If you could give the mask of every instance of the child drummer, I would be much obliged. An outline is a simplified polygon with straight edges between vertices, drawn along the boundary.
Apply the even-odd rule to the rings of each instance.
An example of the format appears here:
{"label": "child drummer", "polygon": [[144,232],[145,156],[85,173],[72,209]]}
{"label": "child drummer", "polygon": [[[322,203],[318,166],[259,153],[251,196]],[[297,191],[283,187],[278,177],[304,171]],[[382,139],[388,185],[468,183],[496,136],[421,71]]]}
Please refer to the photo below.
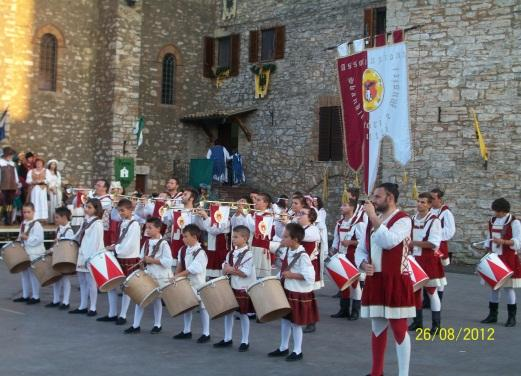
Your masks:
{"label": "child drummer", "polygon": [[[99,199],[91,198],[86,201],[85,210],[86,215],[81,227],[76,236],[76,239],[80,244],[78,256],[77,269],[77,275],[80,286],[80,306],[76,309],[69,311],[70,314],[87,314],[87,316],[94,316],[98,313],[96,312],[97,296],[97,286],[86,264],[89,258],[95,254],[105,250],[104,241],[104,229],[102,220],[103,212],[103,208]],[[89,310],[87,308],[90,299]]]}
{"label": "child drummer", "polygon": [[[160,287],[167,285],[173,276],[172,270],[173,260],[170,247],[167,241],[162,238],[161,230],[163,225],[160,219],[152,217],[146,220],[146,235],[148,238],[145,242],[141,250],[140,257],[143,261],[145,265],[145,270],[153,277]],[[150,334],[158,334],[161,330],[162,306],[160,297],[153,302],[154,324]],[[133,325],[124,331],[125,334],[140,333],[140,324],[144,311],[137,303],[135,309]]]}
{"label": "child drummer", "polygon": [[[183,241],[185,245],[179,252],[178,257],[175,275],[176,278],[183,277],[187,277],[193,289],[196,291],[204,285],[206,281],[206,270],[208,259],[204,250],[203,250],[199,241],[202,235],[199,227],[194,224],[187,224],[182,231]],[[202,336],[196,341],[199,343],[207,343],[210,339],[210,326],[209,315],[202,302],[200,303],[200,313],[202,328]],[[183,314],[184,330],[173,337],[175,339],[191,339],[192,335],[191,331],[192,311]]]}
{"label": "child drummer", "polygon": [[[53,284],[53,301],[45,306],[49,308],[55,307],[59,307],[60,310],[65,310],[69,308],[69,302],[71,287],[70,275],[63,275],[61,279]],[[75,240],[75,235],[70,223],[72,213],[67,207],[57,207],[54,216],[54,221],[58,226],[56,233],[56,242],[63,240]],[[63,299],[60,301],[60,296],[63,290]]]}
{"label": "child drummer", "polygon": [[[230,281],[233,292],[239,304],[239,308],[242,337],[238,352],[246,352],[249,348],[249,333],[250,325],[248,313],[255,313],[253,305],[249,296],[246,292],[247,287],[256,282],[256,276],[253,257],[253,252],[249,249],[248,244],[250,233],[248,227],[240,225],[234,228],[232,235],[232,242],[235,250],[229,252],[222,266],[223,270],[223,274],[230,276]],[[234,318],[232,312],[224,317],[224,322],[225,332],[224,339],[213,345],[218,348],[228,347],[232,345],[232,337]]]}
{"label": "child drummer", "polygon": [[[287,247],[284,254],[280,273],[280,277],[287,297],[291,307],[291,312],[281,320],[281,338],[280,347],[268,354],[269,357],[280,357],[285,356],[287,361],[297,361],[303,358],[302,350],[303,330],[303,326],[315,323],[319,321],[319,315],[314,293],[315,272],[310,258],[301,244],[305,235],[305,230],[301,225],[294,223],[290,223],[286,225],[283,235],[281,245]],[[288,356],[289,339],[292,332],[293,338],[293,352]]]}
{"label": "child drummer", "polygon": [[[133,219],[133,205],[131,201],[127,199],[120,199],[117,205],[118,212],[122,222],[121,221],[119,236],[116,243],[106,248],[114,252],[125,276],[129,276],[132,272],[138,268],[140,249],[140,244],[141,228],[138,222]],[[130,302],[130,297],[123,293],[121,303],[121,308],[119,318],[117,315],[117,309],[118,293],[117,289],[113,289],[108,292],[109,311],[108,315],[98,318],[97,321],[102,322],[114,322],[118,325],[123,325],[127,322],[126,317]]]}
{"label": "child drummer", "polygon": [[[25,203],[22,210],[24,220],[21,225],[18,239],[22,244],[30,258],[31,262],[45,254],[44,239],[44,233],[42,225],[38,221],[34,219],[35,213],[35,206],[31,203]],[[31,305],[40,303],[39,290],[40,292],[40,283],[34,273],[32,268],[28,268],[21,273],[22,291],[22,297],[12,300],[15,302],[24,302]],[[32,291],[32,296],[30,296],[30,291]]]}

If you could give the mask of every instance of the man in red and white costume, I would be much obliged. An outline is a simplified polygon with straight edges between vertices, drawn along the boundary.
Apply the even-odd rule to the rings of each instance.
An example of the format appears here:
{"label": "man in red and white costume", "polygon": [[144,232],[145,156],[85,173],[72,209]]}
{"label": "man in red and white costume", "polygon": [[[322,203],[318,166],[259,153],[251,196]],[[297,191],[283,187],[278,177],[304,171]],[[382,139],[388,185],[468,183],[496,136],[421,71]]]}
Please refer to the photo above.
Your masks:
{"label": "man in red and white costume", "polygon": [[[424,288],[430,301],[430,305],[432,313],[432,326],[431,333],[435,334],[440,329],[441,319],[441,302],[437,293],[437,289],[447,284],[444,270],[441,260],[440,255],[437,250],[441,241],[442,233],[440,220],[430,211],[432,202],[432,195],[428,192],[424,192],[419,195],[417,202],[417,213],[412,217],[413,223],[412,241],[410,247],[413,251],[413,255],[418,263],[429,277],[429,281]],[[408,329],[413,331],[423,327],[422,294],[421,289],[415,292],[416,308],[416,316]]]}
{"label": "man in red and white costume", "polygon": [[104,231],[104,243],[106,247],[112,245],[111,241],[110,222],[110,217],[112,206],[112,200],[109,193],[110,183],[105,179],[98,179],[95,183],[94,190],[89,192],[88,198],[95,198],[100,200],[104,212],[102,219]]}
{"label": "man in red and white costume", "polygon": [[521,288],[521,262],[518,254],[521,249],[521,222],[510,213],[510,204],[505,198],[500,198],[493,201],[491,208],[494,212],[494,216],[489,220],[489,240],[486,245],[490,252],[496,253],[499,257],[514,273],[511,277],[499,290],[491,290],[489,306],[489,316],[480,322],[485,323],[493,323],[497,322],[498,314],[498,308],[500,297],[500,292],[503,291],[507,297],[507,303],[508,317],[505,327],[512,327],[516,325],[516,312],[517,310],[515,288]]}
{"label": "man in red and white costume", "polygon": [[[450,265],[448,242],[454,237],[456,230],[454,215],[449,208],[443,201],[444,193],[440,188],[431,189],[432,201],[432,205],[431,212],[438,217],[441,222],[442,232],[442,240],[439,247],[439,251],[442,255],[442,264],[446,266]],[[437,291],[441,301],[443,298],[444,290],[444,286],[441,286]]]}
{"label": "man in red and white costume", "polygon": [[378,376],[383,375],[384,360],[387,341],[387,327],[391,326],[396,344],[399,372],[399,376],[408,376],[411,347],[410,337],[407,331],[407,319],[415,316],[413,285],[409,274],[407,258],[408,249],[406,244],[409,240],[412,228],[411,220],[407,213],[397,209],[397,201],[399,196],[398,185],[390,183],[383,183],[373,190],[372,202],[366,202],[364,209],[368,216],[369,222],[367,227],[365,240],[358,243],[355,255],[356,265],[367,274],[362,297],[361,316],[371,318],[372,326],[372,368],[370,376]]}
{"label": "man in red and white costume", "polygon": [[180,186],[179,184],[179,180],[175,177],[171,177],[171,178],[167,180],[165,187],[167,195],[169,200],[173,200],[174,202],[173,203],[174,207],[182,207],[182,202],[183,190],[179,191]]}
{"label": "man in red and white costume", "polygon": [[[355,251],[359,241],[364,239],[367,223],[367,217],[362,209],[357,211],[358,205],[357,200],[349,199],[349,201],[341,206],[342,217],[336,224],[334,232],[334,237],[332,245],[333,253],[339,253],[345,255],[349,261],[355,264]],[[347,318],[350,320],[358,320],[360,313],[362,291],[360,282],[356,281],[347,289],[340,293],[340,309],[338,313],[331,315],[332,318]],[[351,309],[351,299],[353,304]]]}

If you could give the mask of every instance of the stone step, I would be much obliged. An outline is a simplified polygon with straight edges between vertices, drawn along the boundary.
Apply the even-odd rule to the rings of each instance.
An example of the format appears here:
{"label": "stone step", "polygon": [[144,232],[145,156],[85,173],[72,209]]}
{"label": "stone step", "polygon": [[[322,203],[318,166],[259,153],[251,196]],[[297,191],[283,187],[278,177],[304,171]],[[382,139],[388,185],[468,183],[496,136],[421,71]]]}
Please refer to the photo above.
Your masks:
{"label": "stone step", "polygon": [[212,185],[212,192],[217,196],[219,200],[224,201],[235,201],[239,200],[242,196],[248,196],[253,189],[251,187],[243,185],[239,186],[234,186]]}

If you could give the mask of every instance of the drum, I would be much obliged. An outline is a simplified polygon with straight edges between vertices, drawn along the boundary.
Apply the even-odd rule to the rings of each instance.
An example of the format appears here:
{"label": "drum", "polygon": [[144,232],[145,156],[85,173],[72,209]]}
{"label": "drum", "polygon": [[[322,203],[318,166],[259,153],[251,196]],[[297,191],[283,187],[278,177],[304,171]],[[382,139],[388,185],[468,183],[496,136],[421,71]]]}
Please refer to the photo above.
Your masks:
{"label": "drum", "polygon": [[358,280],[361,274],[359,270],[349,261],[345,255],[337,253],[337,254],[327,258],[324,262],[325,267],[329,275],[334,282],[341,291],[347,289],[350,285]]}
{"label": "drum", "polygon": [[251,299],[255,309],[259,322],[267,322],[277,320],[287,315],[292,311],[281,283],[277,277],[271,276],[261,279],[247,288],[247,292]]}
{"label": "drum", "polygon": [[35,275],[42,287],[50,285],[56,282],[62,278],[62,274],[55,270],[52,265],[53,261],[52,256],[44,255],[37,258],[33,261],[31,266],[33,269]]}
{"label": "drum", "polygon": [[495,290],[500,288],[510,279],[513,274],[513,272],[499,257],[496,253],[489,253],[482,257],[477,266],[477,271],[481,278]]}
{"label": "drum", "polygon": [[119,286],[126,278],[116,258],[112,252],[101,251],[95,254],[86,261],[88,268],[100,291],[107,292]]}
{"label": "drum", "polygon": [[141,270],[136,270],[127,277],[123,284],[123,292],[128,295],[134,303],[139,305],[142,308],[144,308],[157,298],[160,296],[158,283],[146,272]]}
{"label": "drum", "polygon": [[199,299],[192,288],[188,278],[184,277],[176,278],[174,282],[172,282],[165,286],[160,290],[163,301],[170,315],[174,317],[189,311],[199,306]]}
{"label": "drum", "polygon": [[204,284],[198,291],[205,307],[207,310],[211,319],[215,319],[239,309],[239,305],[230,285],[229,278],[226,276],[213,279]]}
{"label": "drum", "polygon": [[76,266],[78,257],[79,247],[78,243],[73,240],[60,240],[51,249],[52,253],[52,257],[53,263],[52,265],[55,270],[63,274],[74,274],[76,271]]}
{"label": "drum", "polygon": [[10,272],[11,273],[18,273],[23,271],[30,267],[31,263],[30,259],[21,242],[16,242],[7,243],[2,249],[2,257]]}
{"label": "drum", "polygon": [[417,291],[423,287],[428,283],[429,277],[417,262],[413,256],[409,255],[408,259],[410,274],[411,279],[413,283],[413,291]]}

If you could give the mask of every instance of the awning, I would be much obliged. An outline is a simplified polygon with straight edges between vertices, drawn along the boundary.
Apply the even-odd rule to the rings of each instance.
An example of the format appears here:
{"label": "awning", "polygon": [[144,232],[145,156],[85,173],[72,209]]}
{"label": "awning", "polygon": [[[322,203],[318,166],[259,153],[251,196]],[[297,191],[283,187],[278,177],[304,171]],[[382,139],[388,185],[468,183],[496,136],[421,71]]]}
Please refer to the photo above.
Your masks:
{"label": "awning", "polygon": [[230,121],[236,122],[244,133],[248,141],[251,141],[251,132],[246,125],[242,122],[241,117],[249,114],[257,110],[255,107],[248,107],[244,108],[231,110],[220,110],[201,112],[190,114],[180,118],[181,123],[194,124],[202,125],[203,129],[211,139],[212,135],[207,126],[224,124]]}

